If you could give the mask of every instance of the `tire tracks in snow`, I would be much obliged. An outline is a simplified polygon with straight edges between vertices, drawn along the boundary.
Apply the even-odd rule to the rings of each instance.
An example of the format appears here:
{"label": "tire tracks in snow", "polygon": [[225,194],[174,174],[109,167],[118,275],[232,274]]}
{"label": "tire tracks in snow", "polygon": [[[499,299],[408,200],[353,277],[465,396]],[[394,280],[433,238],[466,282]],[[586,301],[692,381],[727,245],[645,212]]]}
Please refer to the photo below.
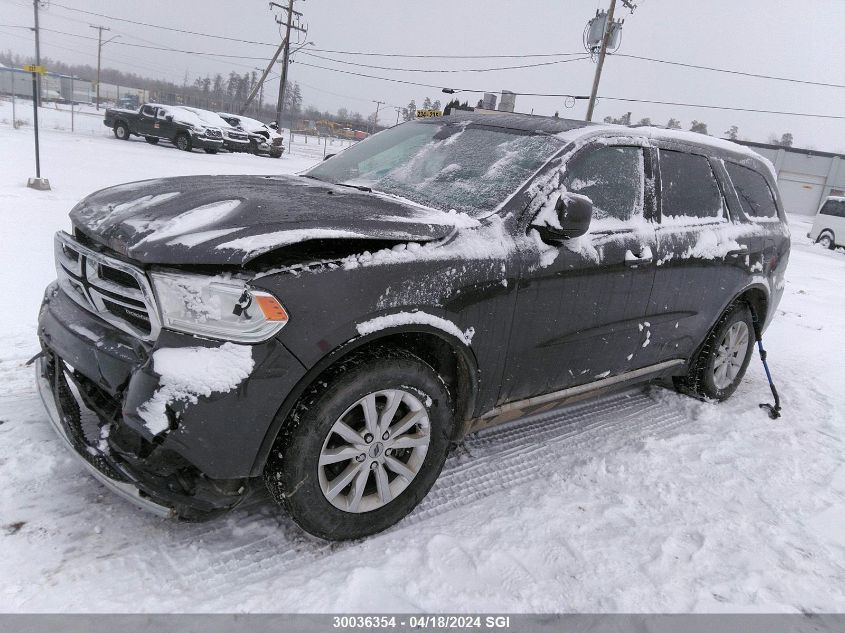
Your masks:
{"label": "tire tracks in snow", "polygon": [[[68,548],[62,555],[61,569],[72,566],[76,577],[109,578],[109,586],[101,590],[116,597],[130,595],[137,587],[137,577],[166,579],[174,596],[200,587],[210,595],[223,592],[234,583],[239,587],[260,586],[282,574],[287,575],[357,547],[358,543],[324,543],[305,534],[285,515],[269,502],[239,509],[227,516],[201,524],[176,523],[152,517],[110,494],[69,460],[60,459],[73,474],[58,479],[21,477],[18,483],[33,502],[46,495],[76,497],[79,503],[59,505],[56,514],[64,525],[85,524],[94,520],[114,529],[146,534],[144,539],[119,538],[93,554],[88,546]],[[690,423],[689,401],[654,387],[639,387],[530,416],[475,433],[464,440],[456,454],[450,456],[432,490],[412,514],[378,538],[394,544],[414,535],[417,526],[452,511],[472,512],[472,504],[540,479],[563,475],[589,460],[635,445],[647,437],[664,437]],[[1,403],[23,415],[25,426],[40,422],[41,403],[31,386]],[[62,456],[66,450],[56,438],[55,451]],[[15,367],[10,374],[30,369]]]}
{"label": "tire tracks in snow", "polygon": [[[416,525],[452,511],[471,511],[471,505],[492,495],[501,494],[526,483],[557,474],[586,460],[620,449],[646,437],[665,436],[690,423],[687,411],[651,390],[635,389],[607,396],[595,401],[579,403],[519,420],[469,436],[463,444],[466,453],[451,457],[429,494],[412,514],[383,535],[391,541],[402,540],[404,534],[412,537]],[[191,558],[170,556],[167,565],[179,573],[174,582],[189,587],[220,588],[235,579],[240,586],[260,585],[277,576],[282,569],[287,574],[341,551],[356,547],[356,543],[324,543],[301,533],[291,520],[268,505],[241,509],[224,519],[195,526],[184,537],[213,552],[212,563],[205,556],[200,566]],[[179,525],[168,531],[178,539]]]}

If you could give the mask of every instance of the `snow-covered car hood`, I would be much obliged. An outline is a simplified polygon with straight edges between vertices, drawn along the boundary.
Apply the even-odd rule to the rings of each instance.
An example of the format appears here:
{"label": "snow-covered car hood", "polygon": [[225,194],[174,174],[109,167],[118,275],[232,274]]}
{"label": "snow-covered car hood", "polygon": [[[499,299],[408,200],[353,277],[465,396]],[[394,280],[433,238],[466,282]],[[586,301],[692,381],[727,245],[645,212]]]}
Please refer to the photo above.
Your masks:
{"label": "snow-covered car hood", "polygon": [[244,264],[266,253],[314,240],[343,240],[399,242],[426,242],[444,238],[469,218],[463,214],[447,213],[416,205],[411,202],[295,176],[189,176],[135,182],[101,190],[84,199],[73,208],[69,216],[77,232],[134,260],[148,264]]}

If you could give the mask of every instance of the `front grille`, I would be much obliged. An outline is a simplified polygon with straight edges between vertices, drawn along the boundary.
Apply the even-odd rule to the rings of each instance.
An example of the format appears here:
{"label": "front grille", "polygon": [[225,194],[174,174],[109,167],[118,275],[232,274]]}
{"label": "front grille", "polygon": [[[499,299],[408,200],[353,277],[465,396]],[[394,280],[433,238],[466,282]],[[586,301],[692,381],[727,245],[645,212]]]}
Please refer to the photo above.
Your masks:
{"label": "front grille", "polygon": [[244,133],[236,132],[228,132],[228,137],[231,139],[241,141],[248,141],[249,139],[248,135]]}
{"label": "front grille", "polygon": [[146,276],[141,269],[114,258],[81,245],[65,232],[57,232],[55,238],[56,266],[60,285],[67,295],[80,305],[116,327],[146,341],[155,339],[160,329],[160,325],[153,295]]}
{"label": "front grille", "polygon": [[206,130],[206,136],[210,138],[218,138],[218,139],[222,138],[222,131],[221,131],[217,129],[212,129],[210,128]]}

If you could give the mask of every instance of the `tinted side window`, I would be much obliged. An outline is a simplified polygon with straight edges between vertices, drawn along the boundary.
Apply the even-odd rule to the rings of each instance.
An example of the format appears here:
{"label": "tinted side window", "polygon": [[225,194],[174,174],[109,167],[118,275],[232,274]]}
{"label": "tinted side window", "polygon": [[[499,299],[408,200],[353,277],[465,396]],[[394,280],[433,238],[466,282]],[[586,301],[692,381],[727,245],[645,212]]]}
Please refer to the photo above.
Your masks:
{"label": "tinted side window", "polygon": [[144,106],[142,109],[142,114],[147,116],[151,116],[151,117],[155,115],[155,108],[151,106]]}
{"label": "tinted side window", "polygon": [[841,217],[845,217],[845,201],[827,200],[820,211],[821,214]]}
{"label": "tinted side window", "polygon": [[577,157],[567,164],[563,184],[568,191],[587,196],[593,201],[593,220],[612,219],[626,221],[631,219],[633,215],[641,213],[643,204],[643,172],[644,160],[642,148],[634,147],[607,147],[600,148]]}
{"label": "tinted side window", "polygon": [[709,163],[705,157],[676,151],[659,150],[660,168],[662,215],[666,218],[720,218],[723,214],[723,202],[721,193]]}
{"label": "tinted side window", "polygon": [[742,208],[746,215],[752,218],[759,217],[771,218],[777,216],[777,210],[773,194],[764,177],[754,170],[732,163],[725,163],[725,167],[731,179],[733,185],[738,195]]}

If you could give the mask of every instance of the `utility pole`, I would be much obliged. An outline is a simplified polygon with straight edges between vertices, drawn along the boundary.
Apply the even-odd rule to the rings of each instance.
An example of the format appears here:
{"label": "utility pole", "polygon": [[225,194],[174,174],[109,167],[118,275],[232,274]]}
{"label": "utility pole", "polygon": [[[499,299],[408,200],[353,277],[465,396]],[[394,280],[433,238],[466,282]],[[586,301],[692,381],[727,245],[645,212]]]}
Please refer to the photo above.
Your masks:
{"label": "utility pole", "polygon": [[374,100],[373,102],[377,104],[377,106],[374,117],[372,131],[371,133],[375,133],[377,124],[378,124],[378,115],[380,107],[380,105],[384,104],[387,102],[383,102]]}
{"label": "utility pole", "polygon": [[[35,57],[36,55],[35,65],[41,67],[40,52],[40,42],[39,19],[39,0],[33,0],[34,14],[34,29],[35,39]],[[42,92],[41,75],[37,74],[37,92],[36,101],[39,108],[42,104]]]}
{"label": "utility pole", "polygon": [[256,94],[260,92],[262,99],[263,97],[263,84],[284,48],[286,43],[286,40],[280,44],[263,73],[256,86],[255,85],[237,114],[243,115],[249,105],[254,99]]}
{"label": "utility pole", "polygon": [[101,52],[103,44],[102,39],[102,34],[103,30],[110,31],[110,28],[102,26],[89,25],[90,27],[98,30],[97,76],[96,83],[96,109],[99,110],[100,102],[100,84],[101,62]]}
{"label": "utility pole", "polygon": [[[289,0],[287,8],[274,2],[270,2],[270,7],[274,6],[287,12],[287,16],[285,24],[286,30],[283,44],[284,48],[281,74],[276,115],[277,126],[282,128],[282,116],[283,114],[289,63],[290,59],[290,38],[291,30],[295,30],[303,33],[307,33],[307,29],[293,23],[295,15],[298,19],[303,15],[293,9],[295,0]],[[276,20],[280,24],[283,22]]]}
{"label": "utility pole", "polygon": [[616,0],[611,0],[611,2],[606,19],[599,57],[593,83],[586,117],[586,121],[592,121],[596,98],[606,54],[606,52],[611,35],[616,4]]}
{"label": "utility pole", "polygon": [[399,120],[401,109],[402,108],[396,107],[395,106],[396,114],[396,124],[394,125],[398,125],[399,124]]}

